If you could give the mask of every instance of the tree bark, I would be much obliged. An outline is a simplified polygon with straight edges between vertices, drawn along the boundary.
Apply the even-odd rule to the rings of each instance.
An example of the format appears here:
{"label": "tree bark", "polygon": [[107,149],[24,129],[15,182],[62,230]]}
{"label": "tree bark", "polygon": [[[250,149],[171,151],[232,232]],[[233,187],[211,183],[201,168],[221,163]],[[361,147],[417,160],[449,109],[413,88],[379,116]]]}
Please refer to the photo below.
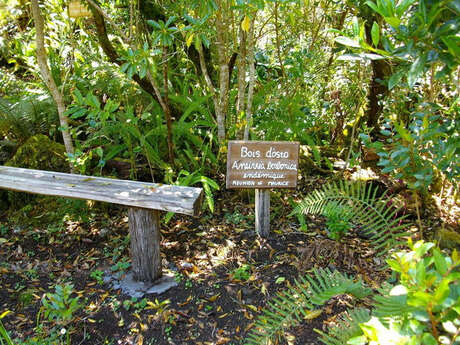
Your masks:
{"label": "tree bark", "polygon": [[[366,112],[367,126],[372,128],[372,133],[379,133],[379,120],[381,116],[383,108],[383,105],[381,101],[388,92],[388,87],[382,82],[391,74],[391,67],[386,60],[371,60],[372,74],[371,80],[369,85],[368,102],[368,106]],[[372,24],[375,20],[375,16],[370,16],[362,18],[366,20],[365,25],[366,38],[368,44],[372,45],[371,34]],[[378,48],[383,49],[380,43]]]}
{"label": "tree bark", "polygon": [[283,78],[285,77],[285,73],[284,66],[281,55],[281,47],[278,22],[278,7],[279,5],[277,0],[276,0],[274,6],[274,10],[275,28],[276,48],[277,55],[279,62],[281,70],[281,73]]}
{"label": "tree bark", "polygon": [[248,54],[249,76],[249,80],[246,110],[246,124],[244,134],[244,140],[249,140],[249,130],[251,125],[252,117],[252,105],[254,92],[255,74],[255,48],[254,31],[255,33],[254,24],[255,20],[254,17],[251,21],[251,25],[248,37]]}
{"label": "tree bark", "polygon": [[[57,106],[63,140],[67,154],[70,158],[74,153],[74,149],[68,126],[68,119],[65,113],[66,108],[63,96],[59,90],[48,66],[47,57],[44,41],[44,20],[39,7],[38,0],[32,0],[31,3],[32,12],[34,20],[36,32],[36,52],[37,60],[42,77],[54,100]],[[74,169],[73,166],[70,162],[69,165],[72,173]]]}
{"label": "tree bark", "polygon": [[168,93],[169,89],[168,72],[168,55],[167,57],[168,50],[167,46],[163,46],[163,55],[162,53],[163,61],[163,71],[164,93],[164,98],[165,108],[164,110],[167,128],[167,137],[168,151],[169,161],[172,166],[174,166],[174,145],[172,135],[172,120],[171,111],[169,103],[169,97]]}
{"label": "tree bark", "polygon": [[227,31],[224,20],[226,19],[224,15],[224,9],[221,8],[216,17],[216,34],[217,38],[216,42],[219,70],[219,90],[218,101],[219,105],[216,111],[216,117],[218,129],[218,139],[220,143],[224,143],[226,130],[225,125],[226,117],[228,106],[229,73],[229,68],[227,56],[227,38],[226,40]]}
{"label": "tree bark", "polygon": [[240,27],[239,30],[239,35],[240,39],[239,46],[239,54],[237,62],[238,74],[238,78],[237,76],[238,81],[237,90],[238,88],[237,96],[236,111],[236,115],[235,124],[238,120],[244,110],[245,106],[245,101],[246,79],[246,47],[247,43],[245,31]]}
{"label": "tree bark", "polygon": [[146,282],[152,282],[162,276],[161,267],[160,242],[159,211],[139,208],[130,207],[128,211],[129,225],[129,229],[131,237],[131,253],[132,267],[135,280]]}

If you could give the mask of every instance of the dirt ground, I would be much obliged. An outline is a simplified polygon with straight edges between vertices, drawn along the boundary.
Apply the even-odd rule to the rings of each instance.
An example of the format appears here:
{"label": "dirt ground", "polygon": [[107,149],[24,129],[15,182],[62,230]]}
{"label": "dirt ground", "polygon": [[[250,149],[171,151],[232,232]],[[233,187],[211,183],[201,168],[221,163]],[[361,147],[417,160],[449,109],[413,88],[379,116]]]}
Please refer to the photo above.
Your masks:
{"label": "dirt ground", "polygon": [[[0,312],[11,311],[2,321],[13,338],[25,339],[64,328],[72,344],[84,345],[111,344],[244,344],[245,338],[269,300],[301,274],[307,274],[316,266],[360,276],[373,288],[386,277],[386,272],[380,270],[382,263],[365,240],[352,233],[339,243],[326,238],[324,220],[320,218],[306,218],[306,227],[302,231],[296,218],[291,216],[293,192],[275,193],[272,197],[271,238],[262,239],[255,235],[253,208],[249,193],[237,193],[225,191],[216,197],[216,209],[214,214],[205,213],[199,218],[176,216],[167,224],[162,225],[162,251],[164,271],[174,274],[177,286],[160,295],[146,295],[145,299],[133,300],[118,290],[112,290],[99,279],[104,272],[127,272],[129,268],[129,242],[126,212],[121,208],[108,206],[85,209],[76,217],[64,217],[52,226],[40,224],[43,210],[39,207],[50,198],[36,200],[33,207],[26,210],[31,224],[19,226],[6,220],[0,225],[2,243],[0,249]],[[338,298],[326,305],[319,316],[290,329],[280,340],[280,344],[318,344],[316,329],[323,330],[350,304],[345,298]],[[67,324],[58,324],[47,319],[41,304],[44,294],[54,292],[54,285],[71,282],[82,306]],[[321,181],[313,180],[305,187],[318,185]],[[80,217],[86,211],[88,216]]]}

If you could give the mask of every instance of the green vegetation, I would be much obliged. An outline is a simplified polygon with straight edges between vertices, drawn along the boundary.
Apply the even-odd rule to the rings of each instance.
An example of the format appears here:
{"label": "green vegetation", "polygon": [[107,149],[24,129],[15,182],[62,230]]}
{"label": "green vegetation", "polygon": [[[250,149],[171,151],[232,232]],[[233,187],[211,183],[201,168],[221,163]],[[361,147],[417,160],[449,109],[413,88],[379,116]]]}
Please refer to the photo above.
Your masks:
{"label": "green vegetation", "polygon": [[[201,215],[193,220],[171,213],[162,214],[161,231],[162,266],[178,285],[160,296],[128,297],[103,280],[105,271],[121,280],[131,268],[127,212],[117,205],[0,190],[0,345],[33,344],[242,344],[303,343],[307,341],[331,344],[459,344],[459,277],[460,77],[460,0],[4,0],[0,2],[0,165],[204,188]],[[259,238],[255,230],[254,191],[225,189],[228,140],[299,141],[298,187],[294,190],[272,189],[269,237]],[[323,323],[318,334],[310,323]],[[73,5],[80,6],[84,13],[73,13]]]}
{"label": "green vegetation", "polygon": [[[414,244],[409,241],[409,250],[394,253],[387,261],[393,272],[397,274],[397,282],[393,284],[385,284],[372,299],[375,309],[371,311],[361,308],[354,309],[344,313],[338,323],[327,332],[316,330],[321,336],[322,343],[328,345],[351,344],[421,344],[459,344],[460,312],[460,296],[459,273],[460,259],[456,250],[451,256],[443,255],[432,243],[420,241]],[[356,281],[338,272],[325,271],[314,271],[313,277],[307,275],[271,301],[248,338],[247,344],[264,344],[283,336],[286,330],[302,320],[316,318],[322,313],[320,307],[337,295],[348,294],[357,299],[362,299],[371,294],[371,290],[360,280]]]}

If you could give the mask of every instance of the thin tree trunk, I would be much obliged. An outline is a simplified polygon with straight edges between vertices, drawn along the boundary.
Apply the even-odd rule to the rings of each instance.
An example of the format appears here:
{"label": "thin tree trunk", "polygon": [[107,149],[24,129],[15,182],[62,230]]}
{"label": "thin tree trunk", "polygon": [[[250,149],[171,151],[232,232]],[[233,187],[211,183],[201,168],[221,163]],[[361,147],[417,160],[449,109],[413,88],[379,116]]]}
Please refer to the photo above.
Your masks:
{"label": "thin tree trunk", "polygon": [[[44,42],[44,20],[39,8],[38,0],[32,0],[31,3],[32,12],[35,24],[36,34],[36,51],[37,61],[40,69],[41,75],[53,98],[57,106],[60,123],[62,130],[62,134],[65,147],[68,157],[72,156],[74,153],[74,149],[71,137],[68,128],[68,117],[64,114],[66,109],[65,103],[62,95],[57,86],[48,66],[47,57]],[[74,169],[70,162],[69,165],[72,173]]]}
{"label": "thin tree trunk", "polygon": [[252,105],[254,92],[255,74],[255,49],[254,30],[255,32],[254,25],[255,20],[254,17],[251,21],[251,25],[250,30],[248,36],[248,54],[249,76],[249,82],[247,99],[246,118],[246,124],[244,134],[244,140],[249,140],[249,131],[252,119]]}
{"label": "thin tree trunk", "polygon": [[218,129],[218,139],[220,143],[223,143],[225,139],[225,123],[228,104],[229,75],[229,69],[227,55],[227,48],[226,31],[227,29],[224,22],[223,10],[221,9],[220,15],[217,16],[216,21],[217,40],[216,42],[219,68],[219,91],[218,100],[219,106],[216,110],[216,117]]}
{"label": "thin tree trunk", "polygon": [[281,46],[280,39],[278,23],[278,7],[279,5],[277,0],[276,0],[274,6],[275,29],[276,45],[276,50],[281,70],[282,75],[283,79],[285,77],[285,73],[284,66],[281,55],[281,51],[280,44]]}
{"label": "thin tree trunk", "polygon": [[219,116],[216,114],[220,114],[220,107],[219,100],[216,93],[216,90],[213,84],[211,79],[207,68],[205,59],[202,44],[198,44],[198,48],[200,67],[201,69],[207,86],[211,94],[215,110],[216,115],[216,119]]}
{"label": "thin tree trunk", "polygon": [[240,26],[239,33],[240,40],[239,44],[238,67],[238,90],[236,108],[236,120],[237,122],[239,117],[244,110],[245,104],[246,75],[246,33]]}
{"label": "thin tree trunk", "polygon": [[[388,92],[388,88],[380,82],[391,74],[391,68],[387,61],[383,60],[371,60],[372,75],[369,87],[368,100],[368,106],[366,111],[367,125],[368,127],[373,129],[372,133],[379,133],[379,121],[383,108],[383,104],[381,101],[386,95]],[[373,22],[373,18],[364,18],[367,20],[365,24],[366,37],[368,41],[367,43],[371,45],[371,26]]]}
{"label": "thin tree trunk", "polygon": [[167,127],[167,139],[169,159],[171,165],[174,166],[174,145],[172,137],[172,123],[171,112],[169,104],[168,87],[169,82],[168,79],[168,67],[167,54],[168,50],[167,46],[163,46],[163,67],[164,89],[164,97],[165,109],[164,109]]}

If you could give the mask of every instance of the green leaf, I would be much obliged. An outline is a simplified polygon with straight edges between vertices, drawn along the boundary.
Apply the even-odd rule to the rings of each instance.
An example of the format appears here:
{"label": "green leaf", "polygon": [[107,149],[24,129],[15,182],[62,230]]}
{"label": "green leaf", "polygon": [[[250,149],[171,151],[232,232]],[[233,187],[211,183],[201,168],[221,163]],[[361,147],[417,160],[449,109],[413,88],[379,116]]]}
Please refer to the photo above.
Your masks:
{"label": "green leaf", "polygon": [[436,288],[434,296],[434,301],[438,304],[442,304],[444,300],[448,297],[450,293],[449,284],[449,280],[447,279],[443,279],[437,288]]}
{"label": "green leaf", "polygon": [[361,47],[358,41],[352,39],[348,37],[342,36],[338,36],[340,37],[336,37],[335,40],[336,42],[343,45],[352,47],[356,48],[360,48]]}
{"label": "green leaf", "polygon": [[280,284],[284,282],[285,281],[285,277],[278,277],[275,282],[275,284]]}
{"label": "green leaf", "polygon": [[400,18],[404,13],[409,7],[411,5],[416,1],[414,0],[403,0],[401,3],[396,6],[396,13]]}
{"label": "green leaf", "polygon": [[377,47],[379,43],[380,39],[380,32],[379,25],[376,23],[378,22],[374,22],[372,26],[371,33],[371,35],[372,41],[375,47]]}
{"label": "green leaf", "polygon": [[427,58],[427,54],[425,53],[424,53],[417,58],[411,66],[411,67],[408,73],[408,83],[410,88],[412,88],[417,80],[423,72]]}
{"label": "green leaf", "polygon": [[405,74],[401,71],[398,72],[394,74],[389,78],[388,85],[389,90],[391,90],[397,85],[398,85],[404,75]]}
{"label": "green leaf", "polygon": [[433,251],[433,255],[436,269],[441,275],[445,275],[446,274],[448,269],[446,261],[444,257],[439,251],[438,249],[434,249]]}
{"label": "green leaf", "polygon": [[422,344],[427,345],[437,345],[438,343],[437,341],[431,333],[424,333],[422,339]]}
{"label": "green leaf", "polygon": [[347,345],[364,345],[368,343],[367,340],[368,339],[364,336],[357,336],[352,338],[347,341]]}
{"label": "green leaf", "polygon": [[377,6],[374,2],[370,1],[367,1],[366,3],[374,12],[378,13],[383,17],[385,17],[387,14],[383,8],[377,7]]}
{"label": "green leaf", "polygon": [[394,28],[398,28],[401,22],[399,18],[395,17],[384,17],[384,20],[390,25]]}
{"label": "green leaf", "polygon": [[450,37],[443,37],[441,38],[448,48],[449,53],[455,57],[455,59],[459,60],[460,58],[460,43],[458,37],[452,36],[448,36]]}

